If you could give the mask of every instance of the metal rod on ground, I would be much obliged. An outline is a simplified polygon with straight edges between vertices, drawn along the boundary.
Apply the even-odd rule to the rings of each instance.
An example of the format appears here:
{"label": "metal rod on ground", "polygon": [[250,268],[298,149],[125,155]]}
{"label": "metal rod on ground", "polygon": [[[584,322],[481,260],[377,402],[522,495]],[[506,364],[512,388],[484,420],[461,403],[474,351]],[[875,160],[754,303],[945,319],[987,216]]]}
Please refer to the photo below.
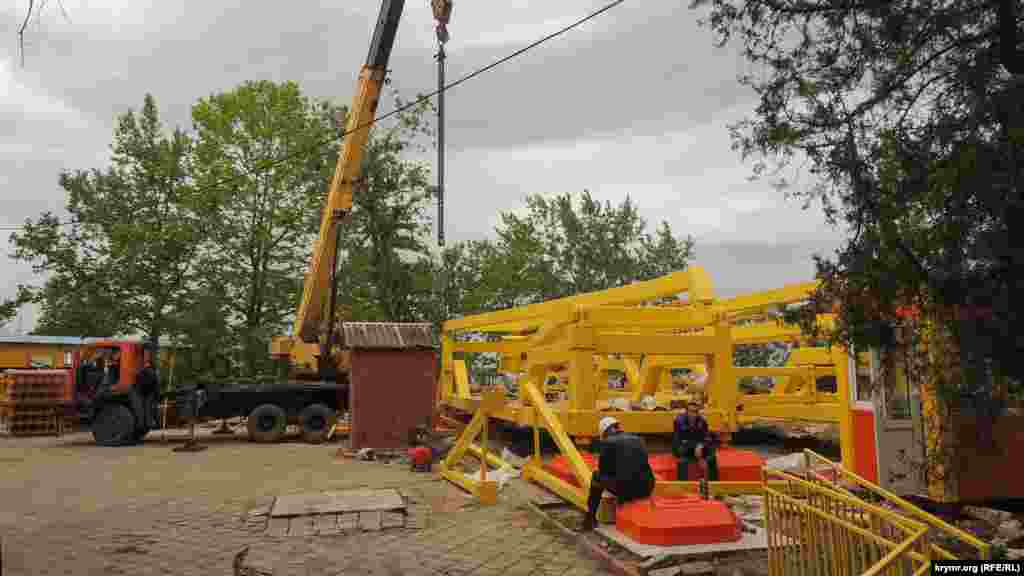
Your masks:
{"label": "metal rod on ground", "polygon": [[[167,438],[166,434],[167,428],[167,419],[168,401],[165,399],[162,403],[161,409],[162,411],[162,424],[161,428],[162,436],[162,441],[166,442]],[[172,369],[173,372],[173,366]]]}
{"label": "metal rod on ground", "polygon": [[198,417],[199,403],[198,393],[194,393],[192,401],[192,407],[190,417],[190,438],[181,446],[172,449],[176,452],[198,452],[206,449],[206,445],[202,445],[197,441],[196,434],[196,421]]}

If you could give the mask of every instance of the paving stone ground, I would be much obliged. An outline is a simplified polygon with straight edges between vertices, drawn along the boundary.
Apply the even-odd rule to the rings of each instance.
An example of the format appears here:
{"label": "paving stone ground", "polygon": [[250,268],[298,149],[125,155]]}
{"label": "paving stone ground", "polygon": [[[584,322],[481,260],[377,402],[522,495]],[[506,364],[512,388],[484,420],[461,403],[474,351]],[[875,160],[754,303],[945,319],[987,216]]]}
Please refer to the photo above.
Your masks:
{"label": "paving stone ground", "polygon": [[[338,575],[566,575],[605,574],[597,562],[578,552],[575,543],[542,524],[523,507],[519,491],[504,489],[498,506],[482,507],[436,475],[409,472],[405,466],[334,458],[338,445],[314,446],[297,443],[258,446],[239,437],[206,436],[207,450],[195,453],[172,453],[173,443],[161,443],[158,434],[141,446],[117,448],[95,447],[86,433],[58,438],[0,439],[0,531],[4,576],[86,575],[231,575],[239,564],[241,574],[285,576]],[[314,522],[301,532],[273,533],[262,514],[279,494],[342,490],[353,488],[395,488],[407,498],[409,513],[401,527],[396,518],[382,519],[379,528],[364,532],[350,527],[356,522]]]}

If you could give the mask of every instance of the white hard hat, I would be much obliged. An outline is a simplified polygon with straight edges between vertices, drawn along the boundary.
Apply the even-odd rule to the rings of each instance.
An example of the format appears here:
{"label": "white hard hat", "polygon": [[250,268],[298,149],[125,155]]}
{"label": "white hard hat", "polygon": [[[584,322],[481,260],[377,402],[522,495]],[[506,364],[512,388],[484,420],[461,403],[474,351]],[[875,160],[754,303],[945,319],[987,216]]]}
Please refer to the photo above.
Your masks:
{"label": "white hard hat", "polygon": [[599,423],[599,432],[601,436],[604,436],[607,430],[613,426],[619,424],[619,422],[616,418],[608,416],[601,419]]}

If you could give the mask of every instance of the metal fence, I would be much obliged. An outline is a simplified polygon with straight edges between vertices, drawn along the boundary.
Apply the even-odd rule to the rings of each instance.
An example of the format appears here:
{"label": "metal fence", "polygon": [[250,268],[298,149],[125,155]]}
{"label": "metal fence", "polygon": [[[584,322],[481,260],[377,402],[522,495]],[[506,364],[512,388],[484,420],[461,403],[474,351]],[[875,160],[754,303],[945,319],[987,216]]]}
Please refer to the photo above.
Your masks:
{"label": "metal fence", "polygon": [[805,450],[805,477],[808,481],[830,487],[843,493],[861,500],[899,513],[905,518],[909,518],[928,526],[932,557],[939,559],[991,559],[991,545],[927,512],[908,501],[846,469],[842,466],[810,450]]}
{"label": "metal fence", "polygon": [[[769,548],[769,575],[774,576],[857,576],[919,576],[929,572],[931,548],[928,529],[926,525],[827,486],[802,479],[791,473],[773,470],[764,470],[765,516]],[[782,488],[769,488],[768,480],[785,481]]]}

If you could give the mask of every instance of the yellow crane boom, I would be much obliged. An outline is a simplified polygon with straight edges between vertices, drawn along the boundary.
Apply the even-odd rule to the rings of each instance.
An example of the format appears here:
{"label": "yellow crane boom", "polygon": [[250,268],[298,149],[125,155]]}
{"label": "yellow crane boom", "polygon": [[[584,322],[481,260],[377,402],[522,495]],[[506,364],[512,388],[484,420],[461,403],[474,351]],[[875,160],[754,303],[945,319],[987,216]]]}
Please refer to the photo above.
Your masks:
{"label": "yellow crane boom", "polygon": [[325,323],[330,321],[326,304],[337,254],[337,227],[352,210],[353,188],[361,175],[361,165],[369,135],[370,126],[375,116],[381,91],[387,71],[387,66],[405,0],[385,0],[382,4],[366,62],[361,70],[354,99],[348,114],[346,129],[335,171],[323,211],[319,234],[313,245],[310,266],[305,278],[302,298],[296,315],[293,332],[294,336],[307,343],[316,342],[323,336]]}

